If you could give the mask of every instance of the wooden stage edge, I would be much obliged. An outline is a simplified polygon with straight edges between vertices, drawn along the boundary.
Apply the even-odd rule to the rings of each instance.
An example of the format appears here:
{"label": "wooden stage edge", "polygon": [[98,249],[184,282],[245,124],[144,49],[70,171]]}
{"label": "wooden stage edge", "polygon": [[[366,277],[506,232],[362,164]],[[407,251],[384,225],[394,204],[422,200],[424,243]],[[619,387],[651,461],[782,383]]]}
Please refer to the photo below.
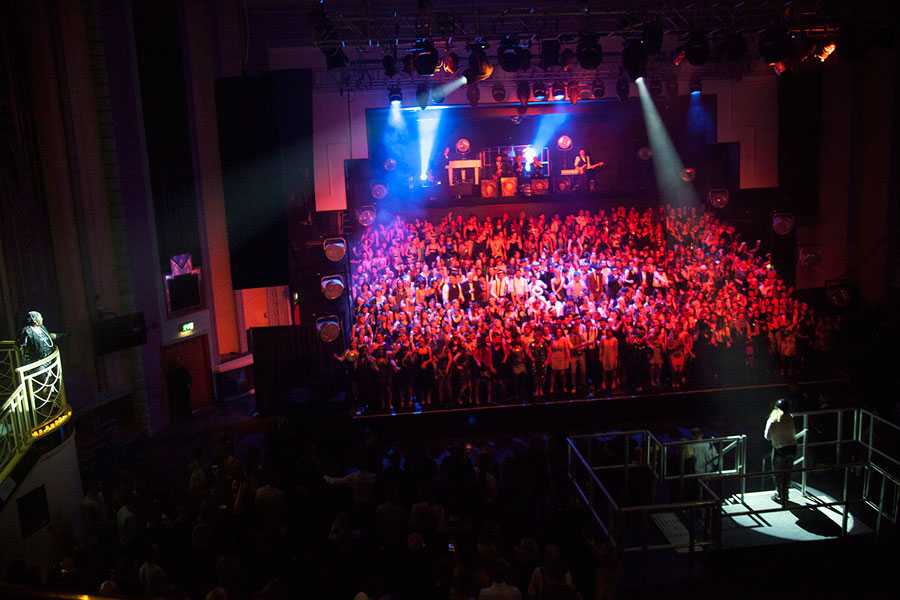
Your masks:
{"label": "wooden stage edge", "polygon": [[382,412],[352,415],[353,420],[360,421],[386,419],[411,418],[432,415],[445,415],[454,414],[458,415],[520,409],[582,406],[597,403],[617,402],[626,400],[635,401],[668,398],[682,398],[725,393],[786,388],[793,383],[800,386],[848,383],[846,378],[834,378],[793,382],[780,382],[739,386],[664,391],[649,393],[606,395],[539,402],[494,404],[489,405],[467,406],[410,411]]}

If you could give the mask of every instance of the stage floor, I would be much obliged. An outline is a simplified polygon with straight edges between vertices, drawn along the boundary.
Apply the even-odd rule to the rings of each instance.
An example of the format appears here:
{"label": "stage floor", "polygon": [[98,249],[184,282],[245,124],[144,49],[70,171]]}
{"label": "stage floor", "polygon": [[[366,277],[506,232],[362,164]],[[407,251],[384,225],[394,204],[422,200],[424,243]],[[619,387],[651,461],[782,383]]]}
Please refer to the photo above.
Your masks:
{"label": "stage floor", "polygon": [[[734,548],[806,541],[819,541],[840,537],[844,506],[822,506],[836,501],[823,491],[808,487],[804,497],[798,488],[790,489],[788,509],[776,512],[765,512],[781,507],[772,498],[774,490],[746,493],[742,502],[737,494],[723,501],[722,542],[723,548]],[[872,533],[871,529],[849,511],[847,518],[847,535],[861,535]]]}

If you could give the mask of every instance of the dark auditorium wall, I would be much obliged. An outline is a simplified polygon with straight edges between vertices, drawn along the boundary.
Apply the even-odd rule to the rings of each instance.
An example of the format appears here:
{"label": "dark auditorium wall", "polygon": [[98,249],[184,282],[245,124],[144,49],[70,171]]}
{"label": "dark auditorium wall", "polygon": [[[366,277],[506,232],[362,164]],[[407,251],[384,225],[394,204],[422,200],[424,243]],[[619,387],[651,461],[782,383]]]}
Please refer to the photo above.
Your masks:
{"label": "dark auditorium wall", "polygon": [[180,35],[181,18],[178,3],[172,0],[135,0],[132,5],[146,139],[157,227],[160,273],[169,272],[169,258],[175,254],[191,253],[195,266],[203,263],[195,187],[195,176],[189,136],[189,120],[184,69],[184,58]]}

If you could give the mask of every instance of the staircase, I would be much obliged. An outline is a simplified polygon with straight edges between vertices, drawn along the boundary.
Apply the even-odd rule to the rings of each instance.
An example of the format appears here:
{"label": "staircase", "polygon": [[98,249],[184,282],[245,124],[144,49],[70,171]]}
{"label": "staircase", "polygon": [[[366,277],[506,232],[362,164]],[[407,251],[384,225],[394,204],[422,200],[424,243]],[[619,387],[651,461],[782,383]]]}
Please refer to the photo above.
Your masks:
{"label": "staircase", "polygon": [[0,431],[0,483],[4,482],[32,445],[38,440],[57,429],[71,417],[72,411],[66,400],[59,350],[40,360],[29,364],[21,365],[21,356],[14,342],[0,340]]}

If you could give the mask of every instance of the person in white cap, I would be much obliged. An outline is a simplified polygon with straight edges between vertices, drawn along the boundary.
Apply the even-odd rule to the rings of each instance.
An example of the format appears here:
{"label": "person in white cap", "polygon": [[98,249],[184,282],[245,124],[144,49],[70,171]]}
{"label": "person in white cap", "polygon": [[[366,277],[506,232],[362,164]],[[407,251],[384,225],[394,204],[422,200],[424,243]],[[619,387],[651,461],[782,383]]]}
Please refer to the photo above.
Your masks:
{"label": "person in white cap", "polygon": [[773,470],[777,471],[777,492],[772,498],[776,503],[786,506],[789,498],[789,487],[791,471],[796,453],[795,428],[793,417],[790,412],[787,400],[783,398],[777,400],[766,422],[764,433],[765,439],[769,440],[773,448]]}

